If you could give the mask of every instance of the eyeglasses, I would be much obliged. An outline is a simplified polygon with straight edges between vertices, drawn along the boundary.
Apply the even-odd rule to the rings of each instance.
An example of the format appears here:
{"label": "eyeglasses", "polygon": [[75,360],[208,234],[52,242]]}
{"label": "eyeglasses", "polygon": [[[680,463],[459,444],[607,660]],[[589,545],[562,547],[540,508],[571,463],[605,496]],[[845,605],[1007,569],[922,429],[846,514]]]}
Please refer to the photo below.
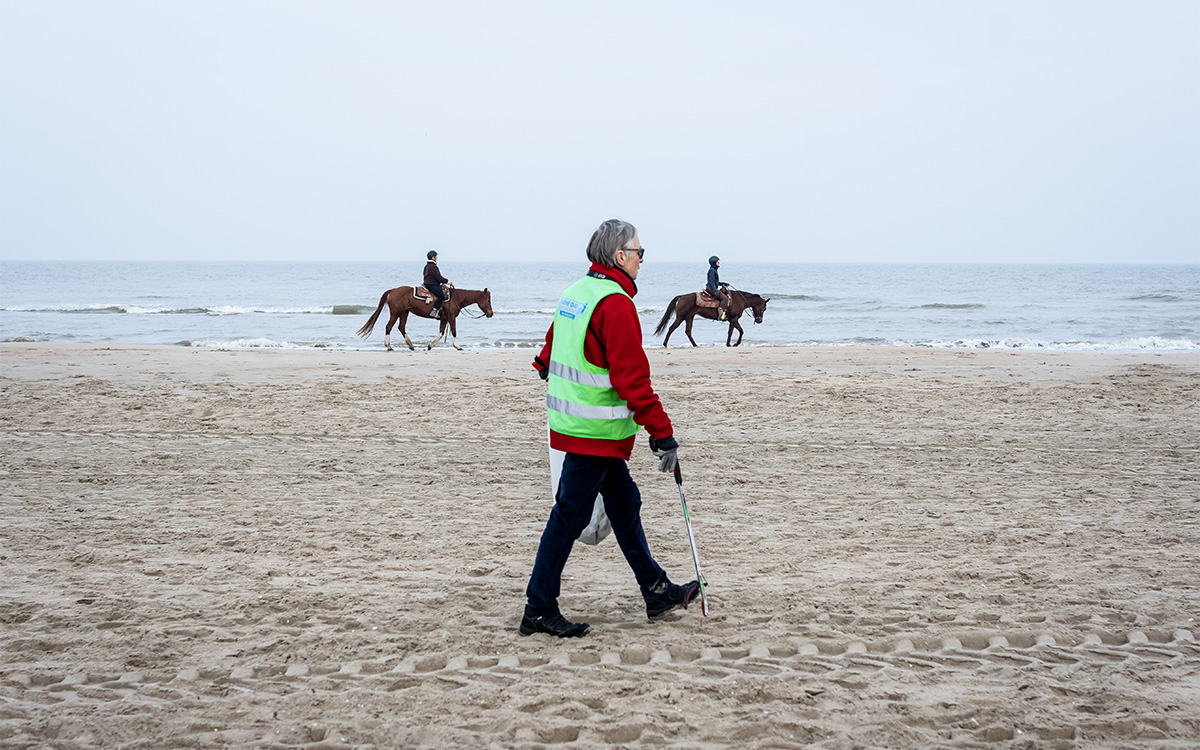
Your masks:
{"label": "eyeglasses", "polygon": [[[636,249],[639,259],[644,259],[645,250],[644,246]],[[627,253],[634,251],[631,249],[623,248],[622,250]]]}

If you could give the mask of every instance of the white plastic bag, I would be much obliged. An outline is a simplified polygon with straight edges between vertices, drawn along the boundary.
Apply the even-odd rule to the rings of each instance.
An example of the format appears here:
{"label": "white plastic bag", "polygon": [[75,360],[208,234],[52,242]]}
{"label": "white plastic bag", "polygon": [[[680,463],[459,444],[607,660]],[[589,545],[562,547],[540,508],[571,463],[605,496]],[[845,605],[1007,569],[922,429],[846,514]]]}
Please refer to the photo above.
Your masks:
{"label": "white plastic bag", "polygon": [[[580,536],[579,540],[590,545],[596,545],[613,531],[606,515],[602,497],[597,493],[594,504],[592,516],[589,523]],[[551,483],[552,499],[556,497],[563,464],[566,453],[549,447],[549,428],[547,428]]]}

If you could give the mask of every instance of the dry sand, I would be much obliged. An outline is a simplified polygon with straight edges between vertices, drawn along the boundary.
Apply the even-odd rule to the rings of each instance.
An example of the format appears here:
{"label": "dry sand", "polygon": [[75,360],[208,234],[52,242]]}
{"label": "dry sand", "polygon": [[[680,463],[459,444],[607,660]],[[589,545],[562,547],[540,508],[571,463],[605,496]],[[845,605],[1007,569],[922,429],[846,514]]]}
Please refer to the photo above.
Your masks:
{"label": "dry sand", "polygon": [[[1189,354],[1094,354],[871,348],[651,349],[656,385],[675,423],[711,608],[651,624],[614,540],[574,550],[564,581],[563,611],[594,626],[588,638],[567,642],[516,633],[528,573],[549,506],[542,384],[527,365],[531,352],[297,352],[0,344],[2,518],[0,524],[0,746],[24,747],[344,747],[1179,748],[1200,746],[1200,407],[1200,357]],[[646,530],[655,554],[677,581],[692,577],[676,488],[640,443],[630,467],[642,487]]]}

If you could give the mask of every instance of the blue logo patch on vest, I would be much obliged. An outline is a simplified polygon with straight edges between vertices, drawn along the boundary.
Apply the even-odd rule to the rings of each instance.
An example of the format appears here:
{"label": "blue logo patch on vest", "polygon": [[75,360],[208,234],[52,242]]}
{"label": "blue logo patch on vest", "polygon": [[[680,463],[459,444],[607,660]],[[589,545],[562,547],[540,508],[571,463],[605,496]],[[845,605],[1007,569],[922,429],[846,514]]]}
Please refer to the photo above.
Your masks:
{"label": "blue logo patch on vest", "polygon": [[558,313],[563,316],[572,319],[584,313],[589,303],[578,302],[570,299],[564,298],[560,300]]}

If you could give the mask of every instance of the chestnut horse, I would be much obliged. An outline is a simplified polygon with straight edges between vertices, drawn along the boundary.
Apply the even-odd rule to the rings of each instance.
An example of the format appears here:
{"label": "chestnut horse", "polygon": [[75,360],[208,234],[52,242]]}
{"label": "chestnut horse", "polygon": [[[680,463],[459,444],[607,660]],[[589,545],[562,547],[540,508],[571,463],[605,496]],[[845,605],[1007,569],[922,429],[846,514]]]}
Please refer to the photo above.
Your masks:
{"label": "chestnut horse", "polygon": [[[676,314],[676,320],[670,327],[664,340],[664,347],[667,346],[671,333],[686,320],[685,332],[693,346],[697,346],[692,334],[693,319],[696,315],[715,320],[719,319],[717,307],[709,307],[699,306],[696,302],[696,292],[676,296],[670,302],[653,335],[659,335],[664,331],[672,314]],[[752,310],[755,324],[761,323],[769,298],[764,298],[756,294],[735,290],[729,290],[730,300],[727,316],[729,327],[726,345],[729,347],[735,327],[738,332],[738,341],[731,346],[739,346],[742,340],[743,330],[737,319],[748,309]]]}
{"label": "chestnut horse", "polygon": [[[414,287],[402,286],[384,292],[376,310],[356,334],[365,339],[369,336],[385,304],[390,308],[390,315],[385,334],[385,346],[388,351],[393,351],[390,342],[390,335],[394,325],[399,321],[399,330],[410,350],[415,350],[412,342],[404,329],[410,312],[419,316],[432,319],[432,300],[414,298]],[[473,290],[452,288],[448,297],[442,306],[444,317],[440,318],[439,335],[427,345],[427,350],[431,349],[443,338],[448,324],[454,348],[461,350],[457,343],[456,318],[462,309],[472,304],[477,304],[488,319],[493,316],[490,291],[486,288],[482,290]]]}

